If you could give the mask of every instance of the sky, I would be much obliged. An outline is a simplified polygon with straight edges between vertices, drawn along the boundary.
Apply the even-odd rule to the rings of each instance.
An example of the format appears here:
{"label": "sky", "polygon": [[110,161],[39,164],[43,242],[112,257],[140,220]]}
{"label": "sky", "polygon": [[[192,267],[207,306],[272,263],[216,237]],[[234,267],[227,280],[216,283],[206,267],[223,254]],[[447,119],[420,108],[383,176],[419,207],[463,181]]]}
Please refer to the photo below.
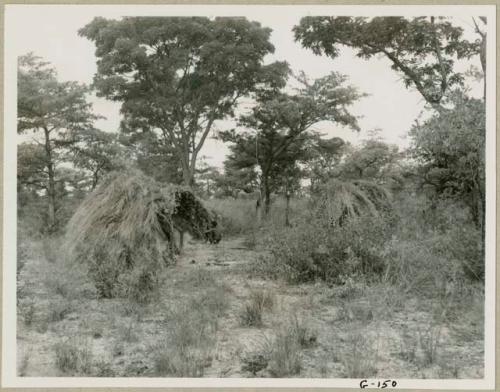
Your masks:
{"label": "sky", "polygon": [[[292,29],[306,13],[283,7],[277,12],[243,12],[245,16],[273,30],[270,40],[276,48],[274,54],[267,56],[264,62],[287,61],[294,72],[303,71],[312,79],[321,77],[333,71],[347,75],[351,84],[367,95],[352,105],[351,112],[359,117],[360,133],[325,122],[316,124],[313,128],[325,134],[325,137],[340,137],[354,144],[358,144],[370,137],[370,130],[379,129],[379,136],[384,140],[404,148],[410,144],[406,136],[416,118],[423,114],[424,102],[420,95],[412,89],[406,89],[399,74],[391,69],[389,60],[382,57],[366,60],[355,57],[355,51],[344,47],[336,60],[323,56],[317,56],[294,40]],[[124,15],[140,15],[151,14],[129,7],[125,8],[114,6],[65,6],[37,7],[18,7],[8,19],[8,34],[15,39],[14,50],[17,56],[32,52],[54,65],[60,80],[72,80],[88,84],[92,82],[96,69],[95,47],[93,43],[77,34],[78,30],[97,16],[116,19]],[[120,104],[93,96],[91,100],[96,113],[107,118],[96,123],[97,127],[105,131],[117,132],[120,120]],[[227,144],[208,138],[201,152],[207,163],[220,167],[228,151]],[[454,23],[463,27],[468,38],[475,39],[471,17],[464,15],[453,19]],[[471,65],[480,68],[479,58],[460,64],[464,70]],[[233,127],[232,121],[223,121],[216,124],[219,130]],[[482,85],[473,83],[471,92],[479,97],[482,92]],[[200,8],[185,8],[184,14],[200,13]],[[169,8],[163,8],[161,12],[153,13],[169,15]]]}

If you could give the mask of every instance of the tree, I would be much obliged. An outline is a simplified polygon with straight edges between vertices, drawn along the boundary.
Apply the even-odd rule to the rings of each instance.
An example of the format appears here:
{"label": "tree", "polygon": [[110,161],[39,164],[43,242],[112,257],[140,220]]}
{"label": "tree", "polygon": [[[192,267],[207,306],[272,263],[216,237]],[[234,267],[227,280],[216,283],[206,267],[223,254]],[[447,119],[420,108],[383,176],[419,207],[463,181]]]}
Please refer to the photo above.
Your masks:
{"label": "tree", "polygon": [[122,103],[121,111],[124,117],[121,128],[128,133],[141,134],[154,132],[164,145],[172,146],[182,170],[184,185],[193,186],[198,155],[215,122],[232,115],[239,98],[250,94],[260,86],[279,86],[288,67],[285,63],[262,64],[264,57],[275,50],[269,41],[271,30],[243,18],[167,17],[127,17],[120,20],[109,20],[97,18],[80,30],[80,34],[95,43],[98,69],[94,79],[99,95]]}
{"label": "tree", "polygon": [[484,232],[485,190],[485,106],[483,101],[468,97],[458,92],[452,96],[453,107],[445,110],[439,115],[435,115],[422,124],[416,124],[411,130],[413,154],[420,164],[419,172],[422,185],[427,185],[431,187],[441,196],[457,198],[466,203],[469,207],[476,226]]}
{"label": "tree", "polygon": [[453,86],[461,86],[463,82],[463,75],[453,70],[456,59],[468,58],[478,53],[478,42],[471,43],[463,38],[463,29],[453,25],[443,17],[416,17],[412,18],[396,17],[328,17],[303,17],[299,25],[294,27],[295,38],[305,47],[313,50],[316,55],[324,54],[334,59],[339,55],[341,46],[347,46],[357,50],[357,56],[366,59],[380,55],[384,56],[391,61],[393,69],[401,73],[406,87],[414,87],[430,105],[438,108],[445,96]]}
{"label": "tree", "polygon": [[90,189],[94,190],[101,176],[106,173],[120,168],[125,166],[124,157],[124,148],[119,142],[116,134],[106,132],[93,128],[87,130],[78,134],[75,142],[71,147],[71,162],[77,167],[90,172],[91,178]]}
{"label": "tree", "polygon": [[302,74],[299,79],[303,86],[293,95],[280,92],[260,98],[250,114],[241,116],[239,123],[246,128],[238,132],[234,131],[221,133],[222,140],[232,142],[231,153],[228,159],[228,165],[239,170],[247,168],[259,168],[261,193],[264,198],[264,212],[268,214],[270,206],[270,195],[280,184],[284,166],[294,167],[295,163],[304,158],[307,152],[307,142],[313,138],[311,127],[321,121],[328,121],[357,130],[359,129],[356,118],[349,112],[348,107],[361,96],[352,86],[345,86],[346,77],[336,73],[332,73],[311,83]]}
{"label": "tree", "polygon": [[[479,45],[479,53],[481,65],[483,73],[483,99],[486,100],[486,67],[487,59],[486,61],[487,39],[487,35],[486,31],[480,28],[478,24],[474,18],[472,18],[474,23],[476,33],[480,36]],[[483,27],[487,24],[487,17],[479,17],[484,26]]]}
{"label": "tree", "polygon": [[205,195],[209,197],[213,195],[216,187],[217,180],[220,175],[219,170],[215,167],[210,165],[206,162],[202,161],[196,171],[196,183],[200,189],[200,193]]}
{"label": "tree", "polygon": [[[48,64],[32,54],[19,57],[18,62],[18,100],[17,104],[18,116],[18,133],[25,133],[29,131],[35,133],[35,141],[43,150],[43,157],[46,179],[43,187],[46,191],[48,204],[47,225],[49,231],[54,231],[57,223],[56,216],[57,209],[56,190],[56,168],[63,158],[64,151],[72,144],[77,133],[92,128],[93,123],[98,117],[92,113],[91,106],[87,101],[86,97],[89,90],[86,86],[75,82],[59,82],[56,73]],[[37,165],[42,158],[41,149],[32,150]]]}
{"label": "tree", "polygon": [[352,149],[346,156],[339,169],[339,176],[345,179],[358,180],[370,180],[381,185],[391,183],[394,185],[401,185],[402,180],[401,171],[399,164],[402,155],[396,145],[390,145],[380,140],[368,139],[360,147]]}
{"label": "tree", "polygon": [[338,167],[347,147],[347,146],[343,139],[337,137],[333,137],[329,139],[325,139],[318,136],[313,142],[306,164],[306,176],[310,179],[311,185],[311,192],[314,192],[316,185],[325,182],[330,178],[338,176]]}

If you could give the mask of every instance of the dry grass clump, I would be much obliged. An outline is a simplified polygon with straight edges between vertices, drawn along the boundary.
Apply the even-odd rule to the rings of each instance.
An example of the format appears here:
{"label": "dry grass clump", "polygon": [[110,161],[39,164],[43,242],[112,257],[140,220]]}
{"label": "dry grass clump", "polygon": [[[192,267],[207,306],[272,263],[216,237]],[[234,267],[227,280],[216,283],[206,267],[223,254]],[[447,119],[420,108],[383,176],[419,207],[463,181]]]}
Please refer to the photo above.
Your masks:
{"label": "dry grass clump", "polygon": [[205,368],[211,365],[215,343],[215,335],[217,327],[217,315],[211,311],[210,307],[205,306],[202,302],[196,299],[177,305],[172,311],[166,322],[167,327],[165,339],[156,347],[154,354],[154,361],[155,373],[159,376],[184,377],[203,377]]}
{"label": "dry grass clump", "polygon": [[268,339],[265,351],[265,356],[268,361],[268,369],[271,376],[276,377],[287,377],[299,374],[303,367],[303,363],[301,350],[309,348],[317,343],[317,334],[304,321],[295,314],[288,319],[289,320],[276,330],[274,339]]}
{"label": "dry grass clump", "polygon": [[294,330],[291,328],[282,327],[277,331],[276,335],[269,348],[269,366],[268,368],[271,375],[278,378],[286,377],[298,374],[302,368],[302,358],[300,353],[301,347]]}
{"label": "dry grass clump", "polygon": [[262,316],[265,309],[271,310],[274,307],[275,299],[271,292],[264,291],[253,291],[250,296],[250,300],[244,304],[243,310],[240,316],[242,326],[246,326],[261,327],[263,324]]}
{"label": "dry grass clump", "polygon": [[146,301],[150,292],[154,290],[157,283],[158,272],[167,264],[173,261],[172,249],[167,232],[172,227],[171,216],[175,208],[175,187],[162,187],[156,182],[138,171],[131,170],[123,173],[112,173],[85,199],[69,222],[66,239],[69,260],[88,265],[89,273],[101,297],[112,297],[126,294],[139,301]]}
{"label": "dry grass clump", "polygon": [[215,353],[216,333],[219,327],[219,319],[225,312],[229,304],[228,293],[231,289],[223,283],[218,282],[210,271],[200,269],[192,272],[185,276],[183,281],[199,280],[202,276],[203,287],[192,286],[198,288],[191,297],[172,305],[164,321],[165,325],[165,335],[153,349],[154,373],[159,376],[182,377],[203,377],[206,368],[211,365]]}
{"label": "dry grass clump", "polygon": [[72,339],[54,344],[55,362],[57,367],[62,373],[69,374],[87,375],[91,373],[92,363],[92,353],[87,343],[82,343]]}
{"label": "dry grass clump", "polygon": [[377,353],[372,347],[372,342],[359,331],[351,331],[347,337],[347,347],[341,358],[344,369],[344,375],[348,378],[369,378],[375,376],[377,373],[376,362],[377,364]]}

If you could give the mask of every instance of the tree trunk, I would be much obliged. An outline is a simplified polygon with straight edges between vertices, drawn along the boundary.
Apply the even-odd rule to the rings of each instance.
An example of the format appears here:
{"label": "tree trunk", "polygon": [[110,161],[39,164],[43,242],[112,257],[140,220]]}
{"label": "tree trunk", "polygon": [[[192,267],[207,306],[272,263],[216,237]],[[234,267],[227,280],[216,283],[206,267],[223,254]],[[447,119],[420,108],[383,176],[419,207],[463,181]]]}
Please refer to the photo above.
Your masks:
{"label": "tree trunk", "polygon": [[259,192],[259,196],[256,202],[256,221],[258,226],[260,226],[262,219],[262,194],[263,193]]}
{"label": "tree trunk", "polygon": [[483,81],[484,79],[483,88],[483,98],[486,103],[486,43],[487,43],[486,39],[487,39],[485,34],[482,38],[482,40],[480,50],[480,59],[483,72]]}
{"label": "tree trunk", "polygon": [[92,192],[96,188],[99,178],[98,172],[97,171],[93,173],[93,176],[91,188]]}
{"label": "tree trunk", "polygon": [[286,199],[285,217],[285,226],[289,227],[290,226],[289,215],[290,197],[290,192],[287,190],[285,195]]}
{"label": "tree trunk", "polygon": [[263,179],[264,207],[264,213],[266,217],[269,213],[270,209],[270,204],[271,200],[270,199],[270,195],[269,180],[267,174]]}
{"label": "tree trunk", "polygon": [[48,202],[48,213],[47,224],[48,232],[51,233],[55,231],[56,227],[56,219],[55,215],[56,207],[56,199],[55,178],[54,167],[52,153],[52,147],[50,143],[50,131],[46,128],[44,128],[45,142],[46,164],[48,176],[47,192]]}

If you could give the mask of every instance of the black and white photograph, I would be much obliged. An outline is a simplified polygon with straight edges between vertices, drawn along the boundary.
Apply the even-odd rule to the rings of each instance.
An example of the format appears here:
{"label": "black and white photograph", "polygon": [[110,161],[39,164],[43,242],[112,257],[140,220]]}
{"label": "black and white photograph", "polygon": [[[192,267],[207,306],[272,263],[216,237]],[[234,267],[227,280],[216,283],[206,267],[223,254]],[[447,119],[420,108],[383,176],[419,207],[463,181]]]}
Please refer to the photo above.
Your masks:
{"label": "black and white photograph", "polygon": [[308,387],[478,389],[495,388],[495,140],[496,6],[367,6],[11,5],[5,7],[4,173],[2,386],[47,387],[187,386],[192,387]]}

